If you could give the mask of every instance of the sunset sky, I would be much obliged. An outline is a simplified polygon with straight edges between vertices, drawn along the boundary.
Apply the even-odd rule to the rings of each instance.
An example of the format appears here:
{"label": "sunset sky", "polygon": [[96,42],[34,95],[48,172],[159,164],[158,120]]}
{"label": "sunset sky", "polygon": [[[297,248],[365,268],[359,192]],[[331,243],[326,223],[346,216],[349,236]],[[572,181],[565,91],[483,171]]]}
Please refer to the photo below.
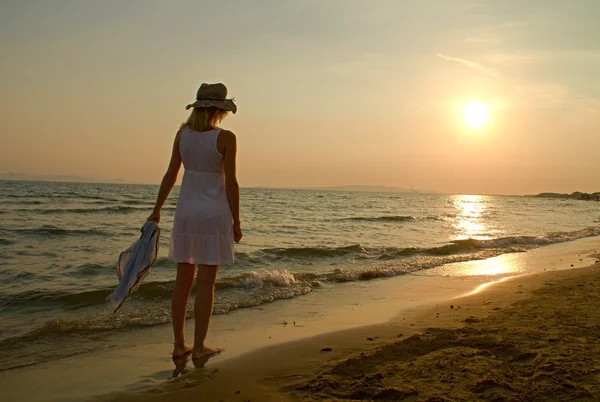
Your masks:
{"label": "sunset sky", "polygon": [[[168,163],[173,139],[201,82],[224,82],[239,109],[221,125],[237,133],[240,151],[238,167],[241,186],[283,187],[353,185],[393,186],[458,193],[524,194],[545,191],[600,191],[600,24],[600,0],[464,1],[337,0],[259,1],[112,1],[15,1],[0,2],[0,41],[2,52],[0,67],[0,173],[73,174],[100,179],[120,178],[135,183],[159,183]],[[474,128],[465,117],[465,106],[474,102],[484,107],[489,118]]]}

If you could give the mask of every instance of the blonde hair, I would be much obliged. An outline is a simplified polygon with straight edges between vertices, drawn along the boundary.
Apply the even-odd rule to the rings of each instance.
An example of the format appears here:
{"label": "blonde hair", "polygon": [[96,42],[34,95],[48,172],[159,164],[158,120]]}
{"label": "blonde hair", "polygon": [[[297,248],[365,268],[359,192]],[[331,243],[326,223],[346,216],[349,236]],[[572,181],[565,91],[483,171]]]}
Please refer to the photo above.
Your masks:
{"label": "blonde hair", "polygon": [[215,129],[218,125],[229,113],[229,111],[212,107],[195,107],[191,113],[186,122],[181,125],[181,128],[187,127],[192,130],[200,132]]}

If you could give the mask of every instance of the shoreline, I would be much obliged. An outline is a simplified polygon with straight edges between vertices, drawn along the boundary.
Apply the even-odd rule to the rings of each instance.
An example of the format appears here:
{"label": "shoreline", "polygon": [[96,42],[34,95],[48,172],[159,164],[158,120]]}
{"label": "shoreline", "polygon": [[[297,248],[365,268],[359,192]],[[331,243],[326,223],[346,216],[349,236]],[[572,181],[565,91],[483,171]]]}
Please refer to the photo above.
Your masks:
{"label": "shoreline", "polygon": [[[590,267],[523,275],[495,282],[478,293],[450,299],[446,303],[421,307],[401,315],[391,322],[335,332],[253,352],[220,365],[217,372],[205,369],[196,371],[202,372],[202,376],[170,383],[152,392],[156,401],[166,401],[176,399],[183,402],[197,400],[200,396],[211,401],[269,401],[326,400],[330,401],[364,399],[368,392],[372,392],[371,398],[391,401],[418,394],[419,388],[412,386],[402,390],[406,378],[402,378],[395,391],[390,391],[390,385],[383,385],[377,389],[370,387],[372,380],[390,375],[405,358],[396,356],[387,362],[385,356],[392,354],[390,349],[402,347],[429,337],[441,337],[436,349],[443,350],[451,345],[449,340],[442,338],[449,333],[471,327],[504,310],[511,311],[514,305],[532,299],[531,295],[538,290],[564,280],[578,281],[593,274],[600,285],[600,263]],[[148,394],[123,395],[97,400],[139,401],[147,399]],[[430,353],[427,345],[417,345],[414,350],[399,350],[400,355],[408,353],[424,356]],[[443,379],[443,375],[434,373],[421,386],[428,387],[427,382]],[[516,360],[529,358],[526,351],[515,356]],[[379,367],[386,363],[394,368],[385,370]],[[383,398],[385,392],[389,392],[391,399]],[[487,383],[483,376],[477,383]],[[445,364],[452,365],[452,360],[447,358]],[[322,352],[322,348],[330,348],[331,352]],[[495,345],[485,345],[493,350]],[[573,389],[579,388],[575,383]]]}
{"label": "shoreline", "polygon": [[[600,249],[600,238],[596,237],[539,248],[526,253],[508,254],[485,260],[448,264],[446,270],[456,269],[481,271],[481,266],[498,274],[498,266],[515,266],[520,274],[536,269],[537,273],[506,278],[508,274],[489,276],[445,277],[442,272],[429,275],[409,275],[343,285],[335,293],[315,292],[292,301],[279,301],[260,308],[247,309],[225,316],[215,316],[208,340],[227,349],[225,353],[209,361],[203,369],[195,369],[190,361],[187,367],[174,367],[168,356],[170,349],[170,326],[139,330],[123,337],[120,348],[0,373],[0,383],[9,399],[34,400],[84,400],[96,394],[93,400],[145,400],[149,397],[168,400],[175,396],[183,401],[197,399],[200,391],[204,400],[295,400],[281,390],[292,390],[340,362],[360,353],[369,353],[392,342],[405,339],[430,327],[456,326],[459,314],[481,314],[497,307],[502,308],[515,301],[524,298],[533,287],[541,287],[540,276],[580,272],[569,267],[572,262],[575,269],[594,261],[576,258],[577,254]],[[489,297],[494,293],[499,301],[483,306],[466,306],[457,297],[470,298]],[[523,293],[500,296],[516,282],[531,282]],[[462,307],[450,310],[442,307],[452,300],[453,305]],[[169,379],[180,370],[187,370],[185,374]],[[559,265],[562,270],[545,272]],[[332,352],[320,352],[324,348],[331,348]],[[189,323],[186,332],[192,332]],[[140,343],[140,339],[152,341]]]}
{"label": "shoreline", "polygon": [[[246,400],[257,401],[292,401],[313,397],[319,399],[328,395],[306,392],[310,388],[336,381],[323,377],[324,373],[338,369],[355,360],[367,360],[379,351],[399,342],[408,342],[428,332],[433,334],[438,330],[450,330],[462,328],[481,321],[497,312],[510,308],[513,304],[529,299],[534,291],[559,280],[570,279],[576,280],[600,269],[597,263],[592,266],[552,271],[546,271],[503,278],[479,286],[479,288],[458,297],[450,298],[441,303],[420,305],[405,311],[387,322],[334,332],[252,352],[218,365],[218,374],[207,369],[193,371],[204,375],[186,379],[182,376],[154,391],[154,397],[157,401],[176,399],[182,401],[195,400],[201,395],[205,400],[234,401]],[[145,399],[148,395],[129,395],[123,394],[108,400],[136,401]],[[379,371],[361,370],[360,376],[381,375]],[[340,394],[334,394],[329,400],[341,400]],[[358,377],[355,372],[349,382],[355,382]],[[331,348],[331,352],[321,352],[322,348]],[[572,255],[572,259],[579,259],[579,255]],[[196,388],[182,389],[190,386]]]}

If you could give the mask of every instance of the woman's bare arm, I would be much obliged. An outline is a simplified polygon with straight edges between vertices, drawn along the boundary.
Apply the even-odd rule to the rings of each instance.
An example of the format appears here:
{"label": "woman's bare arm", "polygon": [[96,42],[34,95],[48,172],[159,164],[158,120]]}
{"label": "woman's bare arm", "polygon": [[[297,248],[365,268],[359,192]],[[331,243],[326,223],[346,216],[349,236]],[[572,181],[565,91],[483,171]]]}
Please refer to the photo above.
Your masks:
{"label": "woman's bare arm", "polygon": [[180,137],[180,130],[176,136],[174,141],[171,159],[167,170],[162,180],[155,206],[152,213],[148,219],[151,220],[156,220],[158,224],[160,218],[160,211],[164,203],[168,197],[176,181],[181,165],[181,157],[179,149]]}
{"label": "woman's bare arm", "polygon": [[237,145],[237,140],[235,134],[227,130],[223,130],[220,135],[223,135],[224,149],[224,166],[226,193],[227,197],[233,217],[234,229],[234,240],[238,243],[242,236],[242,234],[240,227],[240,197],[239,184],[237,180],[236,169]]}

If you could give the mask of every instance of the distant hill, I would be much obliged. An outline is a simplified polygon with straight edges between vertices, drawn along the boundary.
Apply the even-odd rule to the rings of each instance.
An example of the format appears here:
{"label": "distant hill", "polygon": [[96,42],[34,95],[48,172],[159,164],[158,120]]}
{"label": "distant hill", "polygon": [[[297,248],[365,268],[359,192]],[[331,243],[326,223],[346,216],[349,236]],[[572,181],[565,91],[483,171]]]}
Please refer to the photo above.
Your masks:
{"label": "distant hill", "polygon": [[92,178],[74,175],[33,175],[18,173],[10,172],[0,174],[0,180],[23,181],[39,181],[62,182],[79,182],[84,183],[88,182],[95,183],[126,183],[123,179],[101,180],[97,180]]}
{"label": "distant hill", "polygon": [[570,194],[564,193],[550,193],[552,192],[541,193],[536,195],[532,195],[531,197],[546,198],[570,199],[581,200],[591,200],[600,201],[600,192],[590,193],[586,193],[577,191]]}

